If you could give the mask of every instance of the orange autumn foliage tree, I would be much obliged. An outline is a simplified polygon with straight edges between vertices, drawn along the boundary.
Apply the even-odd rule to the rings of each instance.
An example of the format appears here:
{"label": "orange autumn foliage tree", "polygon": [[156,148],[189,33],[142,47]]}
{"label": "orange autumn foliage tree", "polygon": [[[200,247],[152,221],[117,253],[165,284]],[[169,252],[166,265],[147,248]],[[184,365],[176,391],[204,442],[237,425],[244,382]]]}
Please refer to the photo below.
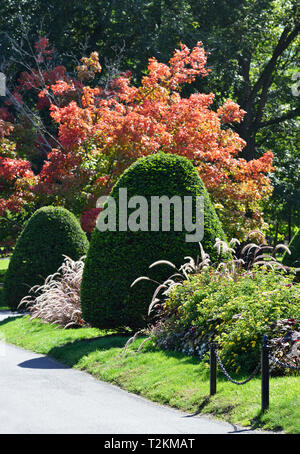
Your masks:
{"label": "orange autumn foliage tree", "polygon": [[32,200],[33,195],[31,190],[32,186],[35,182],[35,177],[29,161],[19,158],[16,152],[14,142],[9,140],[9,136],[13,128],[12,124],[2,119],[1,115],[4,116],[5,111],[0,113],[0,215],[1,217],[6,211],[19,212],[23,207],[26,201]]}
{"label": "orange autumn foliage tree", "polygon": [[100,76],[101,68],[96,51],[81,60],[81,65],[77,67],[77,77],[72,79],[66,76],[51,84],[50,79],[39,92],[39,103],[43,106],[49,104],[51,117],[58,126],[59,145],[49,153],[36,183],[32,188],[33,193],[57,202],[76,212],[79,205],[86,230],[91,230],[98,212],[95,208],[97,199],[100,195],[107,194],[118,177],[137,158],[161,151],[182,155],[192,160],[211,195],[228,235],[242,238],[245,233],[254,228],[265,228],[260,206],[260,201],[271,194],[271,186],[267,175],[272,169],[272,152],[267,152],[259,159],[248,162],[238,156],[246,143],[228,125],[233,122],[241,122],[245,113],[230,99],[215,112],[212,108],[214,94],[195,93],[186,98],[180,95],[182,85],[191,83],[198,77],[207,77],[205,52],[200,42],[191,50],[182,44],[167,64],[160,63],[154,58],[149,59],[148,70],[138,87],[132,85],[130,72],[122,73],[103,87],[92,82]]}
{"label": "orange autumn foliage tree", "polygon": [[[260,209],[260,201],[271,193],[271,186],[267,174],[272,168],[272,153],[267,152],[259,159],[248,162],[237,156],[246,144],[233,130],[228,127],[229,123],[242,121],[245,112],[230,99],[215,112],[211,108],[214,98],[213,94],[194,93],[188,98],[181,97],[180,91],[183,84],[192,83],[196,77],[207,75],[206,62],[206,54],[200,42],[194,49],[190,50],[183,45],[175,52],[168,65],[159,62],[153,58],[149,60],[147,75],[143,77],[140,87],[136,87],[131,84],[131,75],[128,71],[112,81],[106,89],[99,87],[82,86],[80,102],[73,100],[64,106],[51,105],[51,116],[59,124],[59,138],[64,150],[56,151],[71,169],[76,155],[82,168],[89,167],[89,161],[99,163],[105,183],[101,185],[101,179],[97,173],[91,185],[91,202],[100,195],[101,190],[108,192],[120,173],[139,157],[154,153],[160,150],[185,156],[192,160],[212,197],[229,234],[241,237],[250,229],[265,227]],[[86,82],[102,69],[94,52],[89,59],[85,58],[79,68],[80,80]],[[74,84],[62,84],[58,82],[50,87],[53,92],[63,97],[65,93],[75,92]],[[50,157],[41,176],[47,179],[51,167],[57,159],[57,155]]]}

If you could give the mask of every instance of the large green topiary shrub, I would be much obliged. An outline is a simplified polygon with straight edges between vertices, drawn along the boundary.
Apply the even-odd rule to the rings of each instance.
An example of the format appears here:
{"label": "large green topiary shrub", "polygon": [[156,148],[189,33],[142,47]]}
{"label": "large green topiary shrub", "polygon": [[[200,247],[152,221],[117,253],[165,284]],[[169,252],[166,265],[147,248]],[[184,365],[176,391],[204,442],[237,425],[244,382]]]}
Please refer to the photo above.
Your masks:
{"label": "large green topiary shrub", "polygon": [[[285,251],[283,258],[283,265],[291,267],[300,268],[300,229],[298,232],[293,238],[289,246],[289,248],[291,252],[291,254],[289,254]],[[299,275],[300,278],[300,274],[296,274]]]}
{"label": "large green topiary shrub", "polygon": [[88,247],[88,241],[76,218],[72,213],[65,209],[60,207],[53,207],[49,206],[37,210],[28,221],[18,240],[6,274],[3,290],[3,300],[12,310],[16,310],[18,305],[23,297],[27,295],[30,288],[35,285],[42,284],[47,276],[56,272],[61,265],[64,259],[63,254],[75,260],[86,254]]}
{"label": "large green topiary shrub", "polygon": [[[188,255],[196,257],[199,253],[199,243],[185,241],[186,230],[173,232],[174,219],[171,214],[171,228],[169,232],[162,231],[160,222],[160,230],[155,232],[151,231],[119,231],[118,225],[119,207],[119,188],[127,188],[128,198],[138,195],[146,197],[150,207],[150,196],[192,196],[195,203],[196,196],[204,196],[205,214],[204,219],[205,233],[202,242],[204,249],[213,257],[217,256],[214,246],[216,237],[225,239],[223,229],[212,205],[208,194],[196,170],[190,161],[185,158],[169,154],[159,153],[138,160],[125,171],[113,189],[111,195],[116,200],[117,226],[116,231],[100,231],[96,228],[93,233],[84,269],[81,291],[82,312],[84,320],[99,328],[116,328],[128,326],[135,329],[145,326],[147,322],[147,309],[153,294],[153,284],[149,282],[141,282],[132,288],[130,286],[135,279],[143,275],[150,276],[160,280],[169,275],[169,267],[155,267],[155,272],[149,273],[148,267],[156,260],[169,260],[179,266],[184,262],[184,257]],[[128,217],[135,209],[128,209]]]}

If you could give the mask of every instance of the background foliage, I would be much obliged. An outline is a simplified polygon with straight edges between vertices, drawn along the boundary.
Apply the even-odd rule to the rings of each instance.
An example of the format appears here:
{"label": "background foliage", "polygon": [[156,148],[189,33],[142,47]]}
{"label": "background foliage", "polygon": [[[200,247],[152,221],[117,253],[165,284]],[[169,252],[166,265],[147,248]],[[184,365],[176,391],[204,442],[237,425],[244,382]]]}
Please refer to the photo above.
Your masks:
{"label": "background foliage", "polygon": [[[172,52],[182,41],[192,48],[201,39],[208,54],[208,66],[211,70],[207,78],[197,80],[183,89],[183,97],[199,91],[203,93],[215,93],[214,108],[229,98],[236,102],[247,112],[243,122],[234,124],[233,128],[248,143],[242,154],[247,160],[261,157],[266,150],[272,150],[275,155],[275,170],[272,176],[274,188],[272,200],[264,205],[265,219],[270,225],[270,235],[275,242],[284,238],[290,241],[299,224],[298,188],[299,134],[299,99],[292,94],[293,78],[299,70],[299,3],[295,0],[230,0],[211,1],[203,0],[159,0],[83,1],[61,2],[51,0],[46,4],[40,0],[9,0],[0,6],[0,21],[2,69],[7,75],[9,88],[13,93],[18,86],[21,73],[34,67],[32,53],[38,35],[49,37],[51,45],[58,50],[52,54],[52,66],[57,68],[61,78],[62,64],[70,75],[74,75],[74,69],[81,57],[98,50],[103,68],[103,75],[108,78],[128,69],[132,71],[134,84],[139,85],[145,73],[147,59],[152,56],[166,64]],[[18,157],[29,159],[35,173],[39,173],[50,149],[40,139],[41,119],[54,139],[57,131],[56,125],[43,112],[34,124],[27,119],[26,112],[18,110],[13,139],[17,143]],[[71,208],[83,215],[85,224],[90,226],[96,214],[85,212],[87,198],[84,193]],[[27,105],[35,106],[35,97],[31,90],[23,94]],[[40,206],[50,203],[62,204],[60,193],[54,200],[40,200]],[[255,212],[250,206],[244,219],[249,220]],[[224,207],[217,202],[218,215],[223,216]],[[19,231],[23,224],[20,219],[13,219]],[[39,208],[26,205],[26,210]],[[56,146],[51,140],[47,137],[50,146]],[[16,105],[9,107],[13,112]]]}

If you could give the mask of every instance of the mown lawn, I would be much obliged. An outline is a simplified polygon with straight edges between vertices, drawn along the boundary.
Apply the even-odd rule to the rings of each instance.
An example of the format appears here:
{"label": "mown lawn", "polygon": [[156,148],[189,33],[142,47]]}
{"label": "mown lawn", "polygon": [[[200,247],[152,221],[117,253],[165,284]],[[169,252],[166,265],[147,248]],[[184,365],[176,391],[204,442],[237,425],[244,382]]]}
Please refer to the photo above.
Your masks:
{"label": "mown lawn", "polygon": [[[300,433],[300,383],[299,376],[272,378],[270,382],[270,409],[262,416],[260,410],[260,376],[243,386],[234,385],[225,379],[223,375],[218,376],[217,394],[209,398],[209,368],[195,358],[172,352],[157,349],[150,342],[145,343],[140,353],[135,353],[142,340],[137,340],[124,355],[124,347],[128,337],[116,333],[101,331],[94,328],[85,328],[64,330],[56,326],[42,323],[36,320],[30,321],[28,316],[15,319],[7,319],[0,323],[0,333],[6,341],[42,354],[46,354],[72,367],[87,371],[99,379],[109,382],[154,401],[171,406],[190,413],[211,414],[232,423],[272,430],[284,431],[288,433]],[[233,375],[238,381],[247,378],[240,375]]]}

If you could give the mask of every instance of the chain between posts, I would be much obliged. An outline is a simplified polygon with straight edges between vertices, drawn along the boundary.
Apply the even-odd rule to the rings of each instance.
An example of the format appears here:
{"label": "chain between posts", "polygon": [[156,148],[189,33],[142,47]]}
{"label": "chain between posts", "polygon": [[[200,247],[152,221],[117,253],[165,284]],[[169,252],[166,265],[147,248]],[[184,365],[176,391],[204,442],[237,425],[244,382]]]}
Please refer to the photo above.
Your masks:
{"label": "chain between posts", "polygon": [[270,372],[269,363],[272,361],[283,367],[295,370],[299,370],[299,367],[294,366],[283,363],[270,355],[270,346],[268,343],[268,336],[265,335],[263,339],[261,353],[261,360],[248,378],[243,381],[237,381],[232,378],[226,370],[217,352],[218,346],[216,342],[210,342],[210,395],[216,394],[217,382],[217,363],[218,363],[223,373],[229,381],[237,385],[243,385],[251,381],[261,368],[261,398],[262,412],[269,408],[269,378]]}
{"label": "chain between posts", "polygon": [[228,380],[237,385],[242,385],[247,383],[252,380],[259,370],[261,366],[260,362],[255,369],[251,374],[246,380],[240,382],[233,379],[226,370],[217,352],[218,345],[215,343],[211,343],[211,352],[213,352],[222,371]]}

